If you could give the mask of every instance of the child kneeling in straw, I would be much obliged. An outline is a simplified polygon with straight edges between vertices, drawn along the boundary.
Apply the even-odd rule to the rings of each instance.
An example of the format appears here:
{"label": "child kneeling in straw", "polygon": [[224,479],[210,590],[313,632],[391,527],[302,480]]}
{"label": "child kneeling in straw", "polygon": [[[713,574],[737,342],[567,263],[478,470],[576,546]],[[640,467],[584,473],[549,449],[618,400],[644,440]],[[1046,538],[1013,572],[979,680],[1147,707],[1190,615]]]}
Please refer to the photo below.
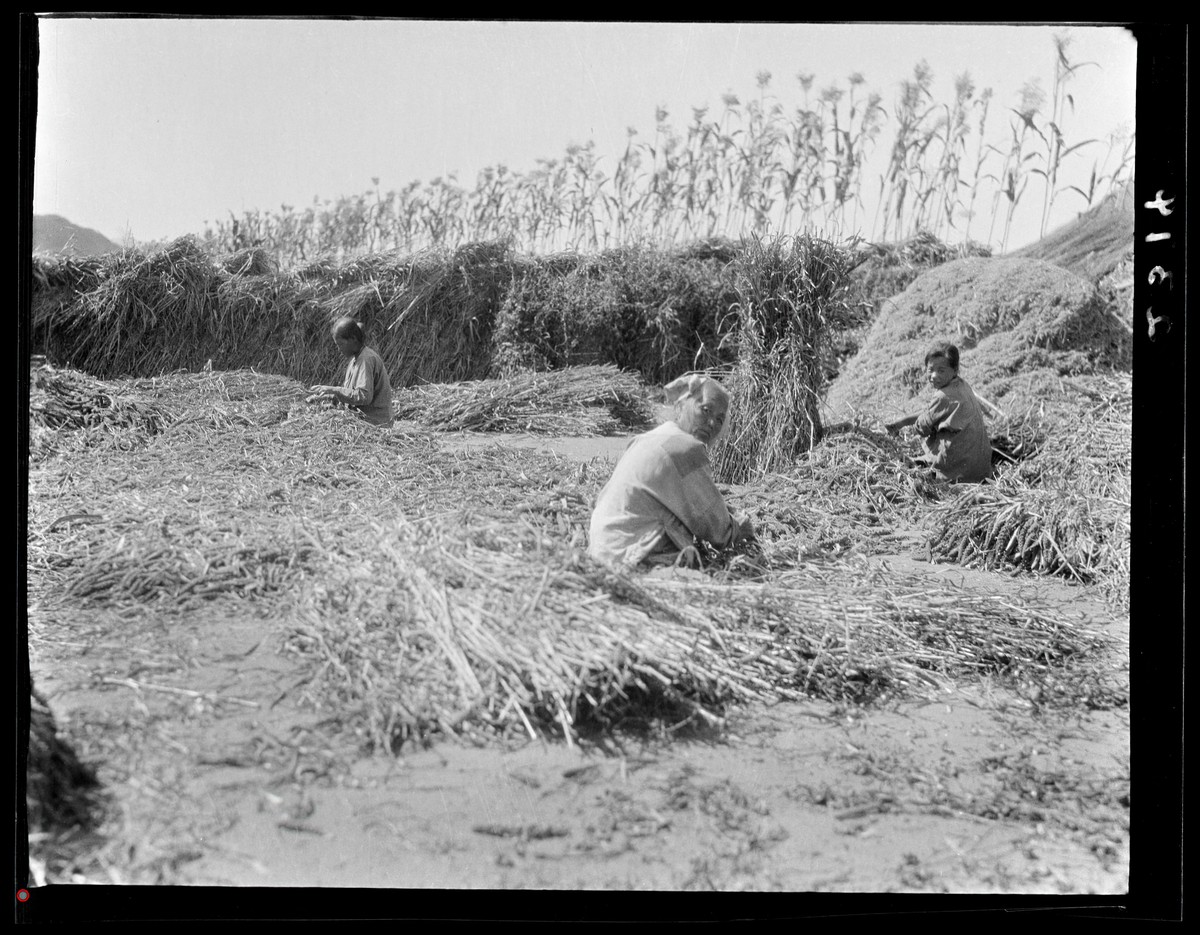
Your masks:
{"label": "child kneeling in straw", "polygon": [[886,426],[888,433],[896,434],[904,426],[914,425],[921,438],[925,454],[924,460],[939,478],[950,481],[979,482],[992,475],[991,444],[980,403],[968,383],[959,376],[959,351],[955,345],[943,341],[935,343],[925,356],[925,376],[934,392],[924,412],[903,418]]}
{"label": "child kneeling in straw", "polygon": [[391,386],[386,366],[378,353],[365,345],[365,336],[361,323],[343,316],[332,324],[332,335],[340,353],[348,360],[346,372],[341,386],[315,385],[310,388],[309,402],[328,401],[355,409],[370,423],[390,427],[393,423]]}

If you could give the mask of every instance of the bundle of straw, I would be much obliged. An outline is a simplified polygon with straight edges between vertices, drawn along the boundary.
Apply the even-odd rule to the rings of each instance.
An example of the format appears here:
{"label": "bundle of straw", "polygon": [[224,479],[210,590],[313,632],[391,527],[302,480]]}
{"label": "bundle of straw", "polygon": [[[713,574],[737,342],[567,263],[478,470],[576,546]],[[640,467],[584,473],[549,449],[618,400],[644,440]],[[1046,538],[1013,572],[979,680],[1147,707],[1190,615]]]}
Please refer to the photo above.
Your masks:
{"label": "bundle of straw", "polygon": [[653,408],[647,398],[647,390],[636,375],[622,371],[609,363],[536,373],[527,372],[503,378],[452,384],[432,384],[410,388],[393,395],[393,415],[445,431],[470,431],[493,432],[517,431],[547,435],[613,435],[653,425]]}
{"label": "bundle of straw", "polygon": [[287,546],[272,540],[258,541],[237,529],[214,529],[198,523],[174,527],[164,522],[156,527],[133,527],[116,542],[91,554],[74,573],[65,596],[85,607],[135,603],[152,605],[157,608],[184,609],[225,594],[239,599],[268,594],[294,580],[313,546],[300,538]]}
{"label": "bundle of straw", "polygon": [[170,420],[170,416],[162,406],[153,402],[123,399],[106,391],[106,386],[75,371],[58,369],[46,364],[34,367],[30,391],[30,420],[32,426],[47,429],[77,429],[102,428],[113,433],[128,429],[148,435],[158,434]]}
{"label": "bundle of straw", "polygon": [[50,292],[63,289],[73,292],[85,291],[97,282],[106,260],[101,257],[79,257],[50,254],[35,254],[32,260],[32,271],[35,290]]}
{"label": "bundle of straw", "polygon": [[258,276],[276,274],[280,268],[277,258],[268,251],[260,247],[248,247],[234,252],[218,259],[218,265],[230,274],[241,276]]}
{"label": "bundle of straw", "polygon": [[728,483],[739,483],[772,471],[784,469],[818,440],[821,426],[819,390],[824,382],[823,368],[830,321],[846,313],[847,275],[853,260],[847,250],[804,234],[793,238],[748,242],[736,262],[738,293],[738,360],[729,384],[731,430],[713,451],[714,474]]}
{"label": "bundle of straw", "polygon": [[986,675],[1006,681],[1100,678],[1090,665],[1106,642],[1102,636],[1032,609],[1018,610],[998,599],[876,571],[870,588],[858,567],[831,574],[791,573],[765,585],[636,578],[613,572],[528,529],[460,521],[424,522],[395,529],[374,552],[339,567],[337,575],[297,596],[289,644],[325,674],[314,686],[322,703],[355,712],[373,744],[390,750],[429,731],[453,732],[474,728],[560,733],[569,738],[587,725],[609,725],[657,711],[717,723],[730,702],[818,696],[863,702],[884,696],[945,687],[948,680]]}
{"label": "bundle of straw", "polygon": [[945,506],[930,544],[936,553],[961,564],[986,568],[1022,568],[1044,574],[1059,574],[1083,582],[1093,581],[1104,562],[1104,541],[1097,539],[1098,525],[1093,517],[1091,505],[1066,488],[1050,489],[1026,488],[1018,494],[1009,494],[991,485],[965,490]]}

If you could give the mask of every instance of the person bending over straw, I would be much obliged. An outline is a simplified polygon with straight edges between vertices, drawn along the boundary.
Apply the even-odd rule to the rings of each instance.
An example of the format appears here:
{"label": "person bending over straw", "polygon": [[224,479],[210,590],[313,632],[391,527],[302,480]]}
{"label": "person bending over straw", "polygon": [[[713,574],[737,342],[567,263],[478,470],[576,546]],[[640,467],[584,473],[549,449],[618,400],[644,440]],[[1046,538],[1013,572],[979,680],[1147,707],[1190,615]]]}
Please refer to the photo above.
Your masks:
{"label": "person bending over straw", "polygon": [[365,335],[360,323],[348,317],[341,317],[332,326],[333,338],[341,354],[349,360],[342,386],[315,385],[310,388],[309,402],[328,401],[358,410],[371,423],[390,427],[393,423],[392,394],[388,372],[380,355],[372,348],[365,346]]}
{"label": "person bending over straw", "polygon": [[675,564],[696,567],[700,560],[695,540],[704,540],[720,548],[754,536],[751,521],[732,516],[713,480],[707,447],[722,434],[729,406],[728,392],[715,380],[694,373],[676,380],[665,386],[667,402],[673,405],[673,419],[633,439],[619,460],[610,479],[599,493],[590,523],[588,553],[596,559],[620,566]]}
{"label": "person bending over straw", "polygon": [[978,482],[991,476],[992,467],[990,439],[979,402],[968,383],[958,376],[959,352],[956,346],[947,342],[938,342],[933,345],[925,356],[926,377],[934,392],[924,413],[906,417],[885,426],[888,432],[895,435],[904,426],[914,425],[921,438],[925,454],[922,460],[942,479],[951,481]]}

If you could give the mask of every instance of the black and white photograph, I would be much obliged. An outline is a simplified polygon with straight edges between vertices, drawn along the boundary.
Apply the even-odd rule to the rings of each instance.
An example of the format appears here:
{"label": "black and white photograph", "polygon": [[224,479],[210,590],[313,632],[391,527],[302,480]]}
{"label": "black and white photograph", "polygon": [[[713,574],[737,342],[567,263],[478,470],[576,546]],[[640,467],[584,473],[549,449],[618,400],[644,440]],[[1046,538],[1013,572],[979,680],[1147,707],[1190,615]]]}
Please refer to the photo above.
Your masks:
{"label": "black and white photograph", "polygon": [[[1171,806],[1147,778],[1181,783],[1177,698],[1182,650],[1181,510],[1184,173],[1152,136],[1135,174],[1138,114],[1161,136],[1185,120],[1147,111],[1137,85],[1157,61],[1136,27],[1114,23],[839,23],[60,14],[23,14],[21,460],[17,649],[17,918],[144,918],[124,893],[145,893],[160,919],[239,916],[237,893],[270,902],[273,918],[305,918],[307,900],[424,892],[417,909],[392,903],[383,918],[487,914],[466,891],[497,891],[532,919],[539,897],[591,891],[560,919],[621,912],[606,896],[702,893],[824,895],[839,916],[859,897],[981,897],[1003,907],[1120,906],[1150,849],[1176,883]],[[1131,670],[1161,758],[1132,771]],[[1169,430],[1138,432],[1140,482],[1165,468],[1144,498],[1132,484],[1135,414],[1152,407]],[[1154,661],[1132,662],[1131,617],[1158,631]],[[1147,369],[1134,404],[1133,358]]]}

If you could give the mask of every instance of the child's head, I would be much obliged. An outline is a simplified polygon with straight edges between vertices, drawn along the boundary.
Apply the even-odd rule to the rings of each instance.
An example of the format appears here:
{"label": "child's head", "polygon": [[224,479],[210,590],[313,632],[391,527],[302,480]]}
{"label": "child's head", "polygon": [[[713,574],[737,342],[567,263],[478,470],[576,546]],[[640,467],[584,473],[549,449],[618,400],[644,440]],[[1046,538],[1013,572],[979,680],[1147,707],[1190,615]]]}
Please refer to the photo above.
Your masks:
{"label": "child's head", "polygon": [[959,364],[959,352],[956,346],[948,342],[940,341],[933,344],[925,355],[925,372],[928,382],[936,389],[941,389],[954,379],[957,375]]}
{"label": "child's head", "polygon": [[365,336],[361,324],[354,319],[344,316],[334,322],[331,330],[334,340],[342,354],[347,357],[353,357],[361,350],[365,342]]}

